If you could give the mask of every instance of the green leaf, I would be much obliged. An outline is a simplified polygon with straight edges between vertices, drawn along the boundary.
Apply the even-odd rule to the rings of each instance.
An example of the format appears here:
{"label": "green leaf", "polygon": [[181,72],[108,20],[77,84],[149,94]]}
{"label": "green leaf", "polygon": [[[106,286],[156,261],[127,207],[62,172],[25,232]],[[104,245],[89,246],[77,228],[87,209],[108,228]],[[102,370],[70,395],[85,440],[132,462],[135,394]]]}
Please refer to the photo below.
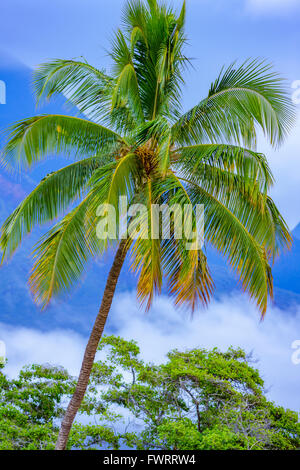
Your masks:
{"label": "green leaf", "polygon": [[109,129],[87,120],[68,116],[56,115],[42,115],[19,121],[8,130],[10,133],[8,137],[9,140],[2,153],[2,160],[7,167],[30,167],[35,163],[47,157],[52,153],[58,154],[62,154],[66,157],[73,157],[77,158],[85,156],[92,156],[98,153],[112,151],[116,149],[117,145],[124,144],[124,140],[117,134]]}
{"label": "green leaf", "polygon": [[101,156],[99,157],[93,157],[74,163],[46,176],[40,183],[23,201],[6,220],[2,226],[0,243],[3,251],[2,262],[13,254],[18,247],[24,237],[31,232],[35,225],[44,223],[55,219],[77,198],[81,197],[85,192],[87,183],[93,173],[101,164],[105,157]]}
{"label": "green leaf", "polygon": [[284,85],[284,82],[279,75],[271,71],[271,66],[256,59],[246,61],[239,67],[233,64],[221,72],[218,78],[211,86],[208,97],[182,116],[174,126],[173,131],[175,138],[181,143],[189,144],[222,141],[226,143],[233,142],[239,144],[252,145],[256,140],[256,131],[254,126],[258,125],[270,140],[271,144],[275,146],[282,143],[290,130],[295,118],[295,111],[288,92]]}
{"label": "green leaf", "polygon": [[30,286],[36,302],[40,304],[44,309],[48,304],[52,297],[64,291],[67,291],[80,277],[87,262],[90,257],[99,255],[101,252],[101,241],[97,239],[96,232],[96,214],[89,210],[89,204],[94,194],[90,192],[83,201],[73,210],[68,214],[46,234],[43,237],[35,249],[34,253],[36,260],[30,278]]}
{"label": "green leaf", "polygon": [[76,107],[82,113],[92,120],[99,122],[107,105],[107,96],[114,84],[114,80],[103,72],[99,70],[87,63],[81,61],[56,59],[38,66],[34,72],[33,82],[37,104],[41,103],[43,99],[49,100],[57,94],[63,94],[67,99],[69,104]]}
{"label": "green leaf", "polygon": [[238,274],[244,289],[248,291],[251,297],[255,299],[263,317],[266,312],[268,301],[268,296],[272,297],[273,293],[273,283],[271,269],[268,262],[267,254],[264,248],[247,229],[242,223],[239,218],[217,199],[196,184],[187,180],[188,187],[188,191],[191,196],[193,203],[203,204],[205,208],[205,240],[210,243],[229,260],[231,266]]}

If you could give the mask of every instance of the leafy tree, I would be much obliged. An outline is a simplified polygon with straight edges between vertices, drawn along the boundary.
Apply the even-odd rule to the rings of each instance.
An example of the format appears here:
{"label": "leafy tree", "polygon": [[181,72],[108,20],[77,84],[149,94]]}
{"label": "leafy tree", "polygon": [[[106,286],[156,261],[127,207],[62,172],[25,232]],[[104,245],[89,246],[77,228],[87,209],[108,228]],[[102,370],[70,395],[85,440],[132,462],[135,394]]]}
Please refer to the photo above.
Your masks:
{"label": "leafy tree", "polygon": [[[297,413],[284,409],[267,400],[264,393],[264,383],[258,372],[251,364],[251,358],[241,349],[230,348],[226,351],[197,349],[182,352],[175,350],[168,353],[166,363],[158,365],[147,363],[140,359],[138,346],[134,341],[128,342],[119,337],[109,336],[101,341],[99,349],[110,348],[105,361],[95,362],[90,382],[95,385],[105,383],[107,388],[101,393],[101,400],[108,404],[116,405],[131,412],[133,419],[130,430],[128,425],[126,432],[119,434],[127,446],[139,449],[217,450],[236,449],[254,450],[271,449],[298,449],[300,445],[300,425]],[[135,430],[142,426],[142,431]]]}
{"label": "leafy tree", "polygon": [[[230,348],[226,351],[197,349],[182,352],[175,350],[167,354],[167,361],[160,365],[144,362],[140,357],[140,350],[136,343],[114,336],[104,337],[100,344],[101,359],[95,362],[87,392],[79,411],[81,419],[73,425],[67,445],[68,449],[88,449],[119,448],[176,450],[216,450],[239,449],[243,450],[282,449],[298,449],[300,445],[300,426],[297,413],[282,408],[267,400],[264,393],[264,385],[259,373],[251,364],[251,359],[243,350]],[[34,365],[22,369],[17,379],[9,380],[4,374],[0,373],[0,449],[33,449],[37,450],[54,449],[58,433],[58,424],[63,415],[66,399],[73,393],[76,382],[64,369],[47,365]]]}
{"label": "leafy tree", "polygon": [[[62,368],[48,365],[34,365],[22,368],[17,379],[8,379],[0,370],[0,450],[47,450],[54,449],[58,433],[58,424],[65,410],[64,404],[66,397],[71,396],[77,382]],[[73,426],[67,448],[84,449],[94,449],[100,446],[105,447],[118,448],[119,437],[108,423],[114,421],[115,415],[111,412],[107,416],[104,409],[100,410],[94,408],[94,412],[97,412],[98,417],[105,417],[106,425],[90,424],[84,425],[77,423]],[[81,414],[89,415],[84,409]]]}
{"label": "leafy tree", "polygon": [[191,205],[192,231],[197,233],[196,204],[205,204],[205,239],[224,255],[238,275],[242,286],[255,300],[263,316],[266,312],[268,296],[272,296],[272,282],[271,263],[283,247],[290,246],[291,238],[285,223],[268,193],[273,181],[266,157],[255,150],[257,128],[261,129],[274,147],[281,144],[288,133],[294,118],[292,104],[281,79],[265,62],[253,60],[223,68],[206,96],[190,110],[183,113],[181,99],[184,82],[183,74],[190,61],[185,55],[185,1],[179,14],[156,0],[128,1],[122,17],[123,29],[116,32],[111,47],[112,70],[109,74],[83,61],[69,60],[54,60],[42,65],[36,70],[34,80],[37,102],[64,92],[70,105],[80,111],[82,117],[55,115],[38,115],[18,122],[12,126],[2,156],[6,166],[27,169],[52,154],[74,157],[68,166],[46,176],[5,221],[1,233],[2,261],[8,259],[35,225],[62,218],[41,240],[34,251],[36,259],[30,278],[30,285],[36,301],[45,307],[52,297],[70,288],[80,277],[89,258],[99,256],[109,245],[108,240],[100,240],[96,234],[97,210],[101,204],[110,204],[119,215],[119,196],[127,196],[129,204],[142,202],[148,209],[146,228],[140,230],[138,239],[121,238],[105,288],[102,303],[87,345],[77,386],[62,423],[56,449],[65,449],[73,421],[84,397],[98,344],[110,309],[119,275],[127,253],[131,253],[133,270],[139,273],[137,288],[139,298],[149,309],[155,293],[161,293],[163,278],[167,281],[169,292],[177,305],[187,305],[193,310],[200,304],[207,304],[213,291],[213,283],[204,253],[198,245],[191,250],[187,249],[185,238],[177,238],[173,228],[168,240],[153,237],[153,204]]}

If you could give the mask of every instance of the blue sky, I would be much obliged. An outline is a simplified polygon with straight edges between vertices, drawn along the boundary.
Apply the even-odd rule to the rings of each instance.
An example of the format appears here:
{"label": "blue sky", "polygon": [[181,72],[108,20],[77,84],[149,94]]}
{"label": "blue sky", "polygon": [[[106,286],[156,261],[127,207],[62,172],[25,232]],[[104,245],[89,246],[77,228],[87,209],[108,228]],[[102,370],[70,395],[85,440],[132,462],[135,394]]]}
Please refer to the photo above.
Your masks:
{"label": "blue sky", "polygon": [[[162,297],[146,317],[138,310],[133,292],[129,289],[117,295],[112,311],[112,329],[127,338],[138,339],[148,359],[160,360],[165,352],[172,347],[217,346],[224,348],[231,344],[245,347],[248,351],[254,349],[256,355],[261,358],[260,367],[268,385],[273,385],[271,397],[283,404],[299,409],[299,388],[300,366],[296,367],[291,361],[291,343],[299,336],[300,307],[295,305],[293,315],[289,316],[282,310],[270,308],[265,322],[260,324],[257,312],[243,296],[228,296],[213,302],[208,311],[192,319],[178,315],[166,297]],[[249,57],[260,57],[268,59],[287,80],[287,86],[292,94],[291,83],[300,79],[300,0],[187,0],[187,22],[186,27],[189,39],[187,55],[193,59],[194,68],[187,73],[184,94],[184,105],[187,109],[205,95],[223,64],[228,64],[236,59],[241,61]],[[122,0],[5,0],[0,7],[0,55],[4,69],[9,57],[31,67],[54,57],[71,58],[83,56],[94,65],[108,67],[109,61],[106,52],[112,32],[120,24]],[[74,330],[58,329],[48,332],[4,324],[0,315],[0,339],[6,339],[9,355],[9,370],[13,374],[20,365],[34,361],[62,363],[75,374],[78,370],[86,338]],[[290,138],[282,148],[274,152],[261,137],[258,148],[267,155],[276,179],[273,196],[292,229],[300,220],[299,202],[300,198],[300,123],[299,118]],[[20,184],[12,186],[0,179],[0,186],[8,198],[17,191],[22,198],[23,190]],[[15,106],[16,116],[23,97],[18,96]],[[13,308],[14,290],[12,285],[9,289]],[[180,6],[181,2],[174,0],[174,4]],[[7,102],[13,98],[8,93]],[[91,305],[86,304],[86,309],[91,309]],[[23,289],[27,285],[24,278]],[[63,308],[68,313],[67,304]],[[69,306],[69,315],[73,313]]]}

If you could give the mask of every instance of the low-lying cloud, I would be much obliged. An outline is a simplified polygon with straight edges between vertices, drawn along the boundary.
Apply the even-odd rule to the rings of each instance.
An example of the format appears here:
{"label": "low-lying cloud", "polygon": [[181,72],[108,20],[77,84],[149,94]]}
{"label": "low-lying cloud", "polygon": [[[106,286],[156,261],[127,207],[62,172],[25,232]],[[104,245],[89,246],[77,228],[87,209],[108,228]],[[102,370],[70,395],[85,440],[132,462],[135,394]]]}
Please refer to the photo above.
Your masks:
{"label": "low-lying cloud", "polygon": [[[300,366],[292,363],[292,343],[300,338],[300,307],[292,312],[285,312],[276,308],[270,308],[264,321],[260,323],[260,318],[256,309],[250,305],[245,296],[238,295],[224,298],[220,301],[213,301],[207,310],[196,313],[193,318],[175,309],[169,299],[163,296],[158,299],[148,314],[143,313],[137,305],[134,293],[127,292],[116,297],[111,314],[109,327],[105,332],[117,334],[127,339],[135,339],[140,345],[143,357],[148,361],[158,362],[164,360],[165,354],[171,349],[186,349],[196,347],[212,348],[216,346],[223,350],[230,346],[241,346],[248,352],[254,351],[254,356],[260,360],[255,366],[260,370],[265,382],[269,398],[284,406],[300,411],[299,401],[300,383]],[[7,372],[14,376],[22,365],[32,363],[48,363],[64,365],[72,374],[78,374],[86,340],[87,339],[72,331],[58,330],[46,333],[31,329],[6,326],[2,324],[0,328],[0,338],[6,342],[8,359]]]}
{"label": "low-lying cloud", "polygon": [[43,332],[36,329],[23,328],[2,324],[0,324],[0,339],[5,342],[7,359],[8,361],[5,370],[12,377],[16,376],[22,366],[35,363],[40,364],[49,363],[55,365],[62,365],[67,368],[70,373],[76,375],[78,374],[84,348],[85,344],[85,338],[73,331],[65,330],[54,330],[50,332]]}

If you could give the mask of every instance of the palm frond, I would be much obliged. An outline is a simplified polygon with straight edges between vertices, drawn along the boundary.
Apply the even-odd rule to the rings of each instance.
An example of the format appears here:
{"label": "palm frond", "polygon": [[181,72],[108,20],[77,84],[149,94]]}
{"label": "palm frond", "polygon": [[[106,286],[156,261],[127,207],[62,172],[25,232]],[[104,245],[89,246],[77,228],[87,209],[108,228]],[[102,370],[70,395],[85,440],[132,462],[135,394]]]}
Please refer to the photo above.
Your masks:
{"label": "palm frond", "polygon": [[[95,193],[99,192],[99,200],[104,203],[113,205],[117,209],[120,196],[126,195],[128,199],[129,204],[135,194],[137,182],[140,178],[140,163],[136,154],[132,153],[128,153],[112,165],[107,167],[111,173],[111,177],[109,181],[107,181],[108,185],[107,188],[103,189],[103,173],[105,176],[106,168],[100,168],[95,171],[89,182],[89,184]],[[106,192],[105,200],[103,200],[104,194]]]}
{"label": "palm frond", "polygon": [[58,59],[41,64],[34,72],[33,82],[36,99],[38,104],[44,99],[49,100],[57,94],[63,94],[66,98],[69,104],[76,107],[82,113],[86,115],[89,119],[99,122],[107,106],[107,97],[114,84],[114,80],[102,71],[85,62],[74,60],[67,60]]}
{"label": "palm frond", "polygon": [[141,100],[145,118],[152,121],[157,115],[172,116],[172,112],[177,113],[180,108],[180,99],[183,80],[182,75],[187,60],[182,52],[185,44],[185,38],[183,32],[183,28],[185,16],[185,5],[181,11],[179,17],[171,9],[153,2],[148,3],[148,7],[139,1],[130,1],[127,5],[123,15],[123,23],[126,31],[130,38],[128,49],[132,50],[132,59],[138,82]]}
{"label": "palm frond", "polygon": [[273,242],[271,251],[268,247],[270,258],[273,258],[273,263],[283,250],[291,249],[292,245],[292,236],[288,227],[284,219],[271,197],[268,196],[266,203],[268,215],[269,225],[269,231],[271,231],[273,235]]}
{"label": "palm frond", "polygon": [[46,176],[40,183],[23,201],[13,212],[7,219],[2,226],[1,233],[0,245],[3,251],[2,262],[13,254],[20,244],[22,240],[27,234],[31,232],[35,225],[39,225],[57,218],[76,198],[80,198],[84,193],[86,188],[87,183],[93,173],[99,166],[103,165],[103,156],[93,157],[76,162]]}
{"label": "palm frond", "polygon": [[142,211],[135,219],[135,224],[139,229],[139,236],[135,240],[131,240],[131,246],[132,268],[139,276],[137,287],[137,297],[142,304],[146,302],[146,310],[149,310],[153,301],[155,294],[161,293],[162,281],[161,256],[161,243],[159,239],[154,236],[154,231],[153,204],[156,202],[154,198],[152,182],[149,178],[142,192],[142,201],[147,208],[146,212]]}
{"label": "palm frond", "polygon": [[96,220],[95,214],[89,212],[89,202],[93,195],[89,194],[77,207],[68,214],[46,234],[43,237],[35,249],[34,253],[36,260],[32,270],[29,282],[35,301],[44,308],[48,305],[52,297],[60,294],[70,289],[74,282],[78,281],[84,269],[87,262],[90,257],[99,255],[101,251],[101,242],[96,236],[95,224]]}
{"label": "palm frond", "polygon": [[[186,223],[186,214],[184,210],[184,205],[192,203],[180,181],[171,173],[163,180],[158,178],[148,182],[145,192],[149,197],[138,199],[148,207],[147,213],[142,212],[135,223],[142,228],[137,239],[133,241],[131,250],[133,270],[139,273],[138,290],[138,298],[142,303],[146,301],[149,310],[155,294],[160,293],[162,285],[162,274],[166,275],[171,296],[175,298],[175,305],[186,305],[194,311],[199,303],[206,305],[213,290],[213,284],[204,255],[199,246],[189,249],[191,241],[183,229],[182,238],[176,234],[175,226],[180,227]],[[167,204],[168,209],[177,208],[170,216],[170,234],[164,234],[166,227],[157,227],[157,214],[154,214],[154,207],[158,204],[161,208]],[[197,232],[197,223],[195,214],[192,214],[192,223],[193,233]],[[199,237],[197,233],[197,239],[192,241],[197,243]]]}
{"label": "palm frond", "polygon": [[187,180],[188,191],[194,204],[204,204],[205,208],[205,240],[210,243],[229,260],[230,265],[238,274],[244,288],[256,302],[263,316],[264,316],[267,308],[268,300],[268,296],[272,297],[273,293],[273,285],[271,269],[268,261],[268,257],[265,249],[246,228],[238,217],[232,213],[229,209],[218,200],[195,183]]}
{"label": "palm frond", "polygon": [[183,171],[188,172],[192,175],[196,174],[200,175],[208,167],[213,167],[233,173],[242,178],[249,186],[257,184],[261,191],[265,192],[273,185],[274,179],[266,158],[263,154],[239,146],[222,144],[201,144],[197,145],[188,146],[177,149],[173,152],[173,161],[181,167]]}
{"label": "palm frond", "polygon": [[[209,144],[183,148],[179,153],[175,166],[179,175],[192,182],[196,183],[226,206],[245,226],[261,245],[265,247],[270,257],[274,259],[279,255],[280,251],[279,247],[290,247],[291,239],[289,231],[280,214],[269,210],[270,199],[267,194],[267,190],[273,182],[273,177],[264,155],[240,147],[223,145],[219,146]],[[274,223],[278,230],[273,230]]]}
{"label": "palm frond", "polygon": [[185,247],[177,239],[163,242],[163,264],[169,284],[169,289],[170,295],[175,297],[175,305],[180,306],[186,306],[190,309],[192,313],[200,306],[207,306],[213,293],[214,285],[207,262],[207,260],[202,250],[198,250],[198,258],[197,262],[187,275],[185,270],[187,255]]}
{"label": "palm frond", "polygon": [[63,154],[64,157],[71,157],[75,158],[91,156],[103,152],[113,151],[122,145],[125,145],[124,139],[116,133],[107,128],[86,120],[69,116],[57,115],[42,115],[19,121],[9,129],[8,141],[2,152],[2,160],[7,167],[28,167],[52,154]]}
{"label": "palm frond", "polygon": [[142,123],[144,120],[144,115],[139,92],[139,86],[137,77],[133,62],[133,58],[124,36],[120,30],[119,30],[115,36],[111,56],[114,61],[114,72],[116,84],[115,84],[112,96],[112,109],[116,108],[125,101],[138,123]]}
{"label": "palm frond", "polygon": [[197,184],[216,198],[238,217],[260,244],[265,247],[270,257],[274,259],[278,256],[281,248],[291,248],[291,237],[288,229],[272,200],[267,194],[267,189],[273,184],[273,177],[265,156],[256,152],[235,146],[206,144],[181,148],[175,151],[175,167],[179,175]]}
{"label": "palm frond", "polygon": [[232,64],[226,69],[222,70],[218,78],[211,86],[208,96],[197,105],[182,116],[174,126],[173,131],[175,139],[182,144],[188,144],[222,141],[226,143],[243,143],[247,146],[252,146],[256,141],[256,132],[255,125],[259,126],[269,139],[272,145],[276,146],[282,142],[290,130],[295,118],[295,111],[288,93],[280,76],[271,70],[271,66],[256,59],[247,61],[240,66]]}
{"label": "palm frond", "polygon": [[202,249],[202,245],[204,241],[201,231],[203,221],[199,220],[195,205],[181,181],[172,171],[164,180],[163,185],[158,184],[157,190],[162,192],[161,185],[163,188],[162,196],[168,203],[168,207],[181,207],[181,216],[178,214],[174,217],[174,230],[179,221],[177,217],[182,218],[183,230],[181,237],[176,236],[176,231],[169,240],[164,240],[163,245],[163,264],[169,284],[170,294],[175,297],[175,304],[181,306],[188,306],[193,312],[198,305],[207,305],[213,290],[213,282],[207,265],[207,261]]}

